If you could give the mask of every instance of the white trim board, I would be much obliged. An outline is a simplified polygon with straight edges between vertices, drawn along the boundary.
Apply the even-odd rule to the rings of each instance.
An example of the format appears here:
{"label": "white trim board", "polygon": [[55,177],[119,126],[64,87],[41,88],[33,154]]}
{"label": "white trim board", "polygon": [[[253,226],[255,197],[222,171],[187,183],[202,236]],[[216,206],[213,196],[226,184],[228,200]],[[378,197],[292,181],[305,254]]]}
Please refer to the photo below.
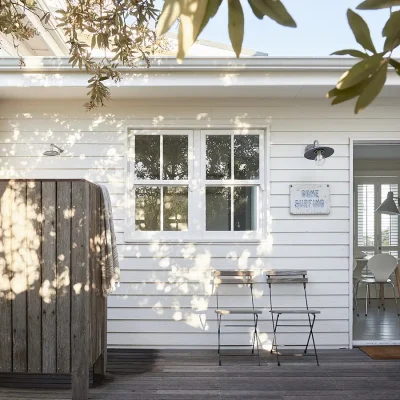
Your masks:
{"label": "white trim board", "polygon": [[355,340],[357,341],[353,341],[353,347],[370,346],[383,346],[400,345],[400,340],[390,340],[386,341],[378,340]]}
{"label": "white trim board", "polygon": [[[350,253],[349,260],[349,323],[349,334],[350,340],[349,347],[350,349],[357,346],[386,345],[400,345],[400,340],[390,340],[386,341],[382,340],[373,340],[367,341],[357,340],[353,340],[353,284],[352,286],[353,279],[352,256],[354,252],[354,163],[353,154],[354,146],[357,142],[368,143],[374,143],[382,145],[382,143],[389,142],[399,142],[399,137],[391,138],[393,137],[385,138],[371,138],[355,137],[352,134],[349,138],[350,152],[350,180],[349,184],[350,202],[350,217],[349,221],[350,225],[349,229],[350,233],[349,239],[350,239],[349,249]],[[358,172],[355,173],[359,176]]]}

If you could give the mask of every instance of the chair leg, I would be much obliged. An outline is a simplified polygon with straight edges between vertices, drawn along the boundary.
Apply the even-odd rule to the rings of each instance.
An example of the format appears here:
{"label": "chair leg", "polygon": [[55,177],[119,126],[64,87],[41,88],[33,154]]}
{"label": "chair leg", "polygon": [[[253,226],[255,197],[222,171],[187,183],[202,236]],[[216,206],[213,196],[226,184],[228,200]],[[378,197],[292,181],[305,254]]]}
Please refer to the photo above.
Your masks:
{"label": "chair leg", "polygon": [[277,362],[278,366],[280,366],[280,362],[279,355],[278,347],[276,339],[276,335],[278,323],[279,317],[280,315],[278,314],[273,327],[274,332],[273,345],[271,352],[275,346],[276,358],[277,356]]}
{"label": "chair leg", "polygon": [[371,304],[371,293],[372,292],[368,291],[368,303]]}
{"label": "chair leg", "polygon": [[395,300],[397,313],[398,313],[398,316],[400,316],[399,308],[398,305],[398,301],[395,288],[394,284],[392,282],[390,283],[392,287]]}
{"label": "chair leg", "polygon": [[356,312],[357,316],[359,316],[358,301],[357,299],[359,286],[360,285],[360,281],[357,281],[355,294],[355,298]]}
{"label": "chair leg", "polygon": [[255,313],[253,316],[254,327],[254,331],[252,339],[252,354],[254,354],[255,346],[256,342],[255,344],[257,330],[256,329],[257,323],[256,318],[258,319],[257,315]]}
{"label": "chair leg", "polygon": [[376,282],[374,285],[376,294],[376,298],[377,304],[378,309],[380,309],[379,293],[378,286]]}
{"label": "chair leg", "polygon": [[221,358],[220,339],[221,327],[221,323],[222,315],[219,315],[218,318],[218,348],[219,362],[219,366],[221,366],[222,365]]}
{"label": "chair leg", "polygon": [[314,349],[314,353],[316,358],[317,366],[319,366],[319,361],[317,352],[316,347],[313,331],[314,326],[316,317],[315,313],[313,316],[313,320],[311,324],[310,325],[310,333],[312,340]]}
{"label": "chair leg", "polygon": [[[255,319],[255,337],[257,349],[258,360],[259,366],[261,366],[260,355],[259,346],[258,329],[258,314],[256,314]],[[254,349],[254,342],[253,344],[253,351]]]}
{"label": "chair leg", "polygon": [[370,284],[366,283],[366,290],[365,307],[365,316],[367,316],[368,310],[368,305],[369,289],[369,285]]}
{"label": "chair leg", "polygon": [[381,295],[383,303],[383,310],[386,310],[385,305],[385,297],[384,288],[384,284],[381,284],[381,290],[382,294]]}

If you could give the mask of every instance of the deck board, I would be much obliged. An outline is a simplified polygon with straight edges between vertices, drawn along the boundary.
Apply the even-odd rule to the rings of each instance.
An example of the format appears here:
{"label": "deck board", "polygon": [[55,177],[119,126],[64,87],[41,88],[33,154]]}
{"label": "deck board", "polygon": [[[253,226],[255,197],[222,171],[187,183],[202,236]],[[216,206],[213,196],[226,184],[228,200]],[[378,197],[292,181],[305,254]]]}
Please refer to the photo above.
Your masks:
{"label": "deck board", "polygon": [[[131,400],[135,398],[149,400],[212,399],[254,400],[265,399],[268,392],[268,400],[384,400],[399,398],[400,388],[400,361],[378,361],[370,359],[366,354],[358,350],[323,350],[319,351],[321,366],[316,366],[313,357],[290,357],[283,359],[281,368],[277,366],[274,358],[268,353],[263,353],[261,368],[257,364],[256,359],[251,357],[226,358],[223,366],[219,367],[217,353],[211,350],[113,350],[109,350],[108,373],[104,381],[90,389],[89,400]],[[62,400],[71,398],[71,391],[67,390],[43,389],[39,390],[0,388],[0,400],[40,400],[45,399]]]}

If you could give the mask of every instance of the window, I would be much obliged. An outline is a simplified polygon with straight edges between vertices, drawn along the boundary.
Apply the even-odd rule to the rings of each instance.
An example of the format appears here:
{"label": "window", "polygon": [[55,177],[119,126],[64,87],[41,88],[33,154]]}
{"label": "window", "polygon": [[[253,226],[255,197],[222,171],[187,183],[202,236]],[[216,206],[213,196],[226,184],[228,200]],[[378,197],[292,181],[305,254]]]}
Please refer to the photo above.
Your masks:
{"label": "window", "polygon": [[260,130],[251,130],[245,133],[237,133],[231,130],[159,130],[155,131],[131,130],[128,135],[128,202],[126,236],[126,241],[134,241],[140,239],[216,240],[261,239],[263,230],[264,178],[264,132]]}
{"label": "window", "polygon": [[242,135],[205,133],[205,159],[206,163],[205,180],[206,206],[206,231],[255,231],[257,227],[257,206],[258,190],[260,186],[260,151],[259,134],[252,134]]}
{"label": "window", "polygon": [[399,231],[398,216],[394,216],[382,214],[376,214],[375,210],[386,198],[389,191],[394,192],[394,196],[398,198],[398,183],[392,182],[394,178],[386,177],[357,178],[355,187],[356,189],[356,214],[355,247],[364,252],[371,255],[381,253],[389,253],[397,257],[399,243],[398,239]]}

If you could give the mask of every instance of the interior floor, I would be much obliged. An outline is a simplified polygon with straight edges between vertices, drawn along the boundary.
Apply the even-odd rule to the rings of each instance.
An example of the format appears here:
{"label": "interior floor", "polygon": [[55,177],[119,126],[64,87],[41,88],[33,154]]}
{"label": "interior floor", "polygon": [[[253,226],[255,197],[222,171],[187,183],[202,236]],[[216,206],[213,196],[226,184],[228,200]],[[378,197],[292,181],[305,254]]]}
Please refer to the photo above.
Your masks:
{"label": "interior floor", "polygon": [[365,298],[358,299],[359,315],[358,317],[355,310],[353,313],[353,340],[357,341],[361,340],[370,341],[385,341],[400,340],[400,318],[397,311],[394,299],[385,299],[386,310],[377,307],[376,299],[371,297],[371,301],[368,305],[368,315],[365,317]]}

